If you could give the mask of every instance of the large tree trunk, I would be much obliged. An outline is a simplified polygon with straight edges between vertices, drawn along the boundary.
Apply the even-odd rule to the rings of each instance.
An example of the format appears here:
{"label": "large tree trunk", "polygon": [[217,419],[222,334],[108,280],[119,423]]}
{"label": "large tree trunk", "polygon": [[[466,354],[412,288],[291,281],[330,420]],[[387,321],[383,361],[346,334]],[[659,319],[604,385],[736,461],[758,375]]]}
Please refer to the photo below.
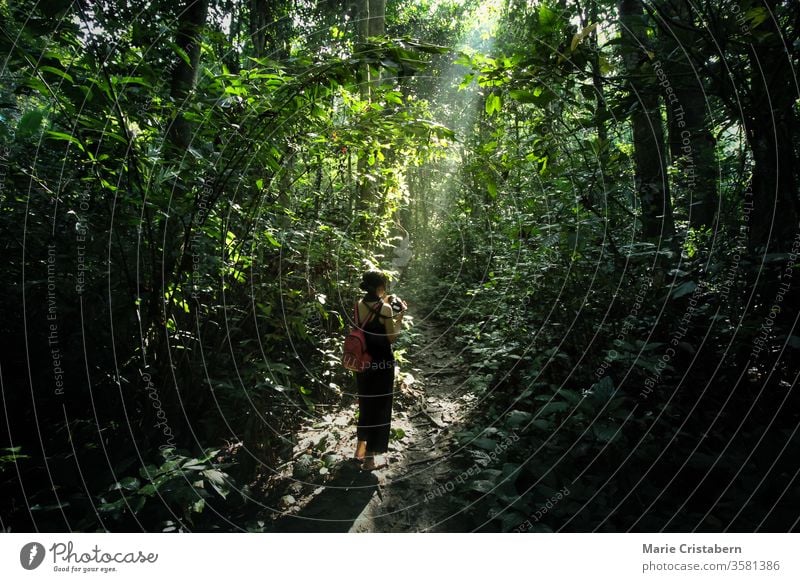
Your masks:
{"label": "large tree trunk", "polygon": [[244,0],[230,0],[226,7],[231,15],[231,23],[228,38],[228,44],[232,49],[227,51],[221,58],[230,71],[235,74],[239,73],[241,69],[241,64],[239,51],[232,47],[238,47],[239,35],[243,14],[241,3]]}
{"label": "large tree trunk", "polygon": [[[796,95],[792,65],[784,48],[781,33],[772,17],[763,21],[753,33],[769,33],[750,46],[751,96],[745,115],[745,126],[754,164],[750,187],[752,199],[744,202],[753,204],[749,234],[749,245],[752,250],[763,246],[772,251],[784,251],[791,248],[793,239],[797,232],[800,213],[794,173],[797,160],[793,150],[795,129],[793,106]],[[776,14],[778,0],[764,0],[769,14]]]}
{"label": "large tree trunk", "polygon": [[717,168],[715,162],[715,141],[710,131],[705,92],[703,82],[693,65],[691,51],[696,44],[699,32],[695,25],[690,4],[685,0],[674,0],[659,4],[659,16],[664,18],[660,32],[663,59],[658,60],[664,75],[659,81],[664,90],[669,130],[669,148],[673,162],[678,169],[675,179],[675,185],[688,196],[690,226],[696,229],[713,226],[718,202],[717,185]]}
{"label": "large tree trunk", "polygon": [[[357,0],[356,4],[357,42],[363,47],[369,34],[369,0]],[[362,100],[369,100],[370,95],[369,88],[369,67],[366,63],[361,65],[361,75],[359,89]]]}
{"label": "large tree trunk", "polygon": [[670,237],[675,233],[665,160],[665,147],[658,93],[651,88],[655,85],[654,73],[648,79],[641,64],[646,57],[647,36],[641,2],[637,0],[619,0],[618,5],[620,28],[622,36],[622,55],[626,71],[629,76],[628,87],[638,102],[631,116],[633,135],[635,171],[635,188],[641,204],[642,233],[645,238],[653,240],[662,237]]}
{"label": "large tree trunk", "polygon": [[174,67],[171,80],[170,97],[178,106],[179,110],[172,122],[167,133],[167,140],[180,150],[186,150],[191,140],[191,126],[188,121],[183,118],[182,109],[189,95],[195,86],[200,56],[200,37],[201,29],[205,25],[208,9],[208,0],[187,0],[179,12],[176,36],[176,45],[185,52],[189,59],[188,63],[180,56],[176,55],[176,63]]}
{"label": "large tree trunk", "polygon": [[[366,39],[371,36],[383,36],[385,29],[385,0],[359,0],[357,4],[358,39],[362,45],[366,43]],[[368,170],[367,161],[367,153],[362,150],[358,160],[359,192],[359,210],[370,210],[376,198],[377,186],[365,176]],[[369,101],[372,97],[372,90],[378,83],[379,77],[372,78],[368,65],[364,64],[360,88],[362,99]]]}
{"label": "large tree trunk", "polygon": [[249,0],[249,25],[251,41],[253,46],[253,56],[259,58],[263,56],[265,52],[267,28],[270,24],[268,21],[269,11],[269,0]]}
{"label": "large tree trunk", "polygon": [[[173,69],[170,90],[170,96],[177,106],[177,110],[166,133],[165,140],[171,147],[167,148],[165,158],[170,159],[178,159],[183,156],[192,139],[192,125],[183,116],[183,110],[195,85],[200,58],[201,32],[206,20],[208,9],[208,0],[187,0],[179,9],[176,33],[176,45],[181,48],[188,57],[188,63],[178,54]],[[165,242],[160,259],[161,264],[157,265],[157,258],[153,257],[152,295],[148,305],[148,314],[151,321],[163,321],[163,290],[170,282],[178,259],[179,249],[175,241],[186,239],[179,223],[174,217],[164,217],[157,221],[163,225],[163,238]],[[182,201],[174,201],[175,212],[179,214],[186,210],[185,205]],[[160,225],[158,229],[162,233]]]}
{"label": "large tree trunk", "polygon": [[385,12],[386,0],[369,0],[369,15],[368,32],[369,36],[383,36],[385,32]]}

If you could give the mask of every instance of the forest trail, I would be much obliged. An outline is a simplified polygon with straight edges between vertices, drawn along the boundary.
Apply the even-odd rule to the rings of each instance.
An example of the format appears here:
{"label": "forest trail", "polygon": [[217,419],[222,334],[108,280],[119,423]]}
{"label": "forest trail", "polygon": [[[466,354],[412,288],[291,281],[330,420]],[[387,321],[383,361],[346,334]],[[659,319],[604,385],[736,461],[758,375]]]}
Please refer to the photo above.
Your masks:
{"label": "forest trail", "polygon": [[301,429],[293,455],[294,462],[284,469],[276,493],[270,496],[273,502],[260,518],[271,524],[264,530],[280,532],[377,532],[468,531],[466,521],[447,493],[436,494],[437,488],[444,486],[459,472],[454,466],[460,461],[455,436],[477,398],[460,388],[469,371],[449,345],[445,328],[424,318],[410,330],[411,337],[400,366],[393,406],[392,429],[405,434],[400,438],[391,440],[385,468],[370,472],[362,471],[352,457],[355,446],[355,403],[337,409]]}

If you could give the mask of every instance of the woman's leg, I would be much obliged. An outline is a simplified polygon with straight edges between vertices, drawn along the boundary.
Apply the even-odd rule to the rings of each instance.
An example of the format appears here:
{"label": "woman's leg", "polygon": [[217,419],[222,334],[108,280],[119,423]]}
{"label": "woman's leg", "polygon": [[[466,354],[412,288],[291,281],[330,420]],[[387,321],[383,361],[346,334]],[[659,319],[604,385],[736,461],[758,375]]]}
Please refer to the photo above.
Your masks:
{"label": "woman's leg", "polygon": [[381,370],[374,377],[374,385],[376,392],[371,398],[370,419],[373,427],[369,434],[367,446],[367,457],[363,468],[370,470],[387,464],[378,455],[388,452],[393,397],[394,375],[394,368]]}
{"label": "woman's leg", "polygon": [[376,427],[374,433],[374,438],[369,447],[374,453],[384,453],[388,451],[388,447],[390,432],[393,397],[394,377],[394,368],[381,370],[381,376],[376,382],[379,388],[379,394],[376,398],[374,414]]}
{"label": "woman's leg", "polygon": [[355,457],[361,459],[366,456],[369,443],[372,438],[374,421],[374,397],[371,390],[373,382],[370,370],[356,374],[356,380],[358,396],[358,405],[359,413],[357,425],[357,445]]}

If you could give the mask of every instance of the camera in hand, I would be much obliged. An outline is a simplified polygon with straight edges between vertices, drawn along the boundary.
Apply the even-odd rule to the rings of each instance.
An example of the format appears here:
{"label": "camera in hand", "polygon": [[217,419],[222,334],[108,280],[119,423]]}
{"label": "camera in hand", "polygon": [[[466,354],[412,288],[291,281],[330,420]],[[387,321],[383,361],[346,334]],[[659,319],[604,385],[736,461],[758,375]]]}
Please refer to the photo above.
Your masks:
{"label": "camera in hand", "polygon": [[394,314],[398,314],[406,309],[405,308],[403,302],[398,296],[393,295],[390,301],[390,305],[392,309]]}

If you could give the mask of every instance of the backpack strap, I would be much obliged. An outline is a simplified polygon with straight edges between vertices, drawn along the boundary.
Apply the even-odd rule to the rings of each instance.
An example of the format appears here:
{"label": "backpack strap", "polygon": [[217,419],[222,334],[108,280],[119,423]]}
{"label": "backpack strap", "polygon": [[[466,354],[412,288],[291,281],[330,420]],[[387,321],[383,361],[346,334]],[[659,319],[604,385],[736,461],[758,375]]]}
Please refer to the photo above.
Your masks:
{"label": "backpack strap", "polygon": [[[371,315],[375,314],[375,315],[379,314],[381,309],[383,305],[383,301],[379,299],[377,305],[377,309],[371,308],[365,320],[364,325],[369,322]],[[356,321],[358,328],[362,328],[358,311],[358,301],[357,301],[354,308],[355,314],[354,320]]]}

